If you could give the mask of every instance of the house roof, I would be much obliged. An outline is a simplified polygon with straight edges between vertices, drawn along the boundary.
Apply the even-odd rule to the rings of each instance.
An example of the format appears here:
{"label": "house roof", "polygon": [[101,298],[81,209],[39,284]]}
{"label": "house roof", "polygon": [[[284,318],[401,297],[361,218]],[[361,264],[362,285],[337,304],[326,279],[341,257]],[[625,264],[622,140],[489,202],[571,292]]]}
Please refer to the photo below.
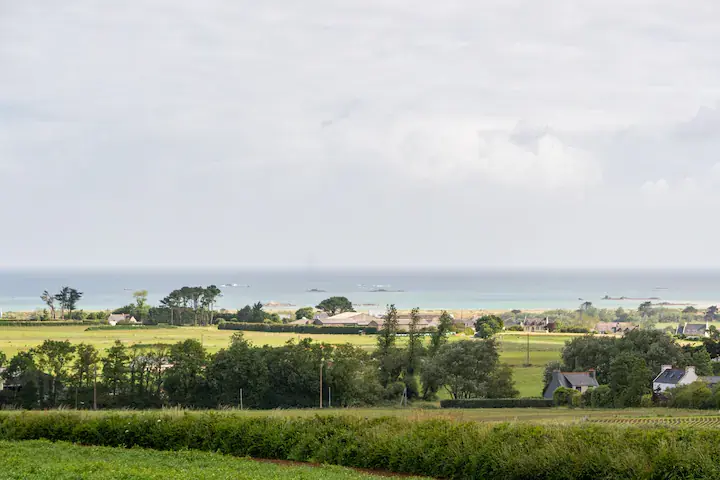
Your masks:
{"label": "house roof", "polygon": [[363,315],[362,313],[354,312],[344,312],[335,315],[331,317],[328,317],[328,320],[337,320],[350,319],[354,317],[359,315]]}
{"label": "house roof", "polygon": [[682,333],[686,335],[704,335],[706,328],[706,324],[686,324]]}
{"label": "house roof", "polygon": [[711,385],[715,385],[719,383],[720,383],[720,376],[703,376],[698,378],[700,380]]}
{"label": "house roof", "polygon": [[591,387],[595,387],[600,386],[596,379],[591,376],[589,372],[559,372],[561,373],[560,377],[565,379],[569,386],[574,387],[580,387],[584,386]]}
{"label": "house roof", "polygon": [[555,323],[553,322],[549,322],[548,317],[543,317],[545,318],[526,318],[522,323],[526,326],[545,326],[549,324],[550,323]]}
{"label": "house roof", "polygon": [[127,314],[110,314],[108,318],[109,321],[123,321],[127,319],[131,318],[131,316]]}
{"label": "house roof", "polygon": [[684,377],[686,373],[685,369],[678,369],[670,368],[672,369],[667,369],[662,372],[654,379],[653,383],[672,384],[676,384]]}
{"label": "house roof", "polygon": [[618,331],[631,330],[637,328],[635,325],[630,322],[600,322],[595,326],[595,330],[599,332]]}

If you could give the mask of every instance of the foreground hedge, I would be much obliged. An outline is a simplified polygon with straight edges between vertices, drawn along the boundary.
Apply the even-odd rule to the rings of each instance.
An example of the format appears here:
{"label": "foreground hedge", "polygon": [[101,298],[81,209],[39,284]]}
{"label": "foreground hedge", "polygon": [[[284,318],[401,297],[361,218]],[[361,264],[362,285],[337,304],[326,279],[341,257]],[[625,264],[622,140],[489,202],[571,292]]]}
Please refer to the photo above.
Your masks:
{"label": "foreground hedge", "polygon": [[164,413],[125,414],[117,413],[92,415],[73,413],[0,413],[0,440],[44,439],[94,445],[153,448],[160,450],[192,449],[259,458],[307,461],[455,479],[609,479],[620,478],[667,479],[720,478],[720,430],[621,427],[586,424],[561,426],[546,425],[461,423],[448,420],[413,421],[396,418],[365,418],[357,416],[274,417],[256,417],[218,413],[187,413],[176,415]]}
{"label": "foreground hedge", "polygon": [[219,330],[230,330],[251,331],[297,333],[304,334],[308,333],[327,334],[357,334],[360,332],[367,334],[373,334],[377,333],[377,328],[345,327],[338,326],[338,327],[307,325],[272,324],[258,323],[243,323],[227,322],[218,325]]}
{"label": "foreground hedge", "polygon": [[440,402],[441,408],[533,408],[552,407],[554,404],[552,399],[548,400],[543,398],[511,398],[509,399],[463,399],[457,400],[453,399],[443,400]]}

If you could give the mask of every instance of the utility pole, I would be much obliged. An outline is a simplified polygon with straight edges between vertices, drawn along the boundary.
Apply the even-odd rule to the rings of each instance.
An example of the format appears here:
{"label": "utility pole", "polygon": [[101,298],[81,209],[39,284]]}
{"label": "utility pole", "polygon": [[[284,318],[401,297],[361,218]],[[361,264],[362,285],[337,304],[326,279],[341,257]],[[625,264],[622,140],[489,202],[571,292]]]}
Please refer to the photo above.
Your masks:
{"label": "utility pole", "polygon": [[97,364],[95,364],[94,367],[94,376],[93,395],[93,409],[97,411]]}
{"label": "utility pole", "polygon": [[527,335],[526,355],[526,366],[529,366],[530,364],[530,336],[529,331]]}
{"label": "utility pole", "polygon": [[321,357],[320,366],[320,374],[319,379],[320,383],[319,398],[319,408],[323,409],[323,360]]}
{"label": "utility pole", "polygon": [[331,395],[331,389],[332,388],[328,387],[328,408],[332,408],[331,403],[332,398]]}
{"label": "utility pole", "polygon": [[240,410],[243,410],[243,390],[241,387],[240,392]]}

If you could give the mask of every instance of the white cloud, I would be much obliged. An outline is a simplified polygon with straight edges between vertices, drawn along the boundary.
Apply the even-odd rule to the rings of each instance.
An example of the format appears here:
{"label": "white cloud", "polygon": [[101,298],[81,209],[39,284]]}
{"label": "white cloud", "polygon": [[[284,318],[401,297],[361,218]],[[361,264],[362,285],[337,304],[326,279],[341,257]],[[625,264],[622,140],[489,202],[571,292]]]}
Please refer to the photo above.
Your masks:
{"label": "white cloud", "polygon": [[669,186],[668,182],[664,179],[660,179],[655,181],[647,181],[642,185],[641,190],[645,193],[651,195],[659,195],[666,194],[669,190]]}

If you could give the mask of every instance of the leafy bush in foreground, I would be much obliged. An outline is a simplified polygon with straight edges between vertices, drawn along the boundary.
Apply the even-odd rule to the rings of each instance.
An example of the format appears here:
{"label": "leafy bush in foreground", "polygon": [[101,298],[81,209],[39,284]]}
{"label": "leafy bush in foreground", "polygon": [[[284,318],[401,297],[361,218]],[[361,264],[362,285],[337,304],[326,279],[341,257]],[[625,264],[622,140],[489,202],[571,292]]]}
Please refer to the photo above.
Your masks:
{"label": "leafy bush in foreground", "polygon": [[46,439],[56,441],[68,441],[88,445],[140,447],[168,450],[190,449],[261,458],[307,461],[457,479],[568,479],[625,478],[668,479],[719,478],[720,430],[620,427],[587,424],[562,426],[519,424],[498,424],[460,423],[447,420],[413,421],[394,418],[364,418],[352,416],[319,416],[307,418],[237,416],[219,413],[185,414],[125,414],[87,415],[54,412],[43,414],[0,414],[0,440]]}

